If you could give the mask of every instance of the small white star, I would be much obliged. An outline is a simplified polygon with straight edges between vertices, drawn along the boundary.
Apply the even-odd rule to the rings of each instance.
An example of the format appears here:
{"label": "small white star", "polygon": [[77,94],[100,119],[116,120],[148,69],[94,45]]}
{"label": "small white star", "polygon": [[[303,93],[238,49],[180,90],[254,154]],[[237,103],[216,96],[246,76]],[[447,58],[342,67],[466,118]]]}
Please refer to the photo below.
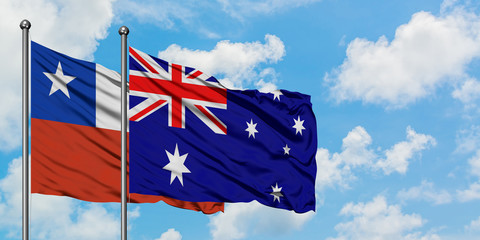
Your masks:
{"label": "small white star", "polygon": [[253,136],[254,139],[255,137],[255,133],[259,133],[258,132],[256,129],[256,127],[257,123],[253,123],[253,119],[252,118],[250,123],[246,122],[247,124],[247,129],[244,131],[246,131],[250,134],[249,135],[248,137]]}
{"label": "small white star", "polygon": [[296,129],[296,134],[300,133],[301,136],[302,134],[302,130],[303,130],[306,128],[303,126],[304,120],[300,120],[300,116],[298,116],[298,120],[294,119],[295,125],[292,127]]}
{"label": "small white star", "polygon": [[292,149],[288,147],[288,145],[287,143],[285,147],[283,147],[284,151],[284,156],[285,154],[289,155],[289,151]]}
{"label": "small white star", "polygon": [[279,200],[277,201],[280,202],[280,197],[283,197],[283,194],[281,193],[282,187],[280,187],[279,189],[278,184],[277,182],[275,187],[271,186],[272,188],[272,193],[270,193],[274,198],[273,202],[275,202],[275,200]]}
{"label": "small white star", "polygon": [[273,100],[278,99],[279,102],[280,100],[280,95],[283,95],[281,91],[280,90],[276,90],[269,93],[272,93],[274,95]]}
{"label": "small white star", "polygon": [[180,156],[178,148],[178,144],[176,144],[176,147],[173,155],[166,150],[165,151],[170,162],[162,168],[169,171],[171,171],[171,176],[170,185],[177,177],[183,187],[183,173],[191,173],[189,169],[184,165],[184,163],[188,155],[188,153],[184,154],[185,155]]}
{"label": "small white star", "polygon": [[69,83],[76,78],[76,77],[64,75],[63,72],[62,67],[60,62],[59,62],[55,73],[48,73],[44,72],[44,73],[52,82],[51,90],[50,91],[49,96],[56,92],[57,90],[61,90],[68,98],[70,98],[69,93],[67,86],[68,82]]}

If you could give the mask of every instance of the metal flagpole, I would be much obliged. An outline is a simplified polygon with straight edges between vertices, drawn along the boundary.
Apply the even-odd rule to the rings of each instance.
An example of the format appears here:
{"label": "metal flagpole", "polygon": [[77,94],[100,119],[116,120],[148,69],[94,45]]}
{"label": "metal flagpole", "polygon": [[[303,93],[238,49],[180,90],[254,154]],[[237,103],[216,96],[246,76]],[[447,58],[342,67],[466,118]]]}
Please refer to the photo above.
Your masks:
{"label": "metal flagpole", "polygon": [[29,186],[30,181],[29,174],[29,136],[28,132],[29,118],[29,70],[29,31],[31,24],[27,19],[20,22],[20,27],[22,30],[22,196],[23,194],[22,203],[22,240],[29,240],[29,195],[30,197]]}
{"label": "metal flagpole", "polygon": [[121,240],[127,240],[127,173],[127,123],[127,80],[127,37],[129,30],[126,26],[122,26],[119,30],[119,34],[121,35],[121,182]]}

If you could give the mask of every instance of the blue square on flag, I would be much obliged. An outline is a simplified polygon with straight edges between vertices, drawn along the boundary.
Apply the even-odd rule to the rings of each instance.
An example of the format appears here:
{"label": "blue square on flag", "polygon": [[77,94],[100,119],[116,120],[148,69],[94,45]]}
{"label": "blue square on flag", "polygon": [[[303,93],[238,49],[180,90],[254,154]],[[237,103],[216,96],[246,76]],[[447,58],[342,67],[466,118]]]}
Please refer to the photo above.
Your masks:
{"label": "blue square on flag", "polygon": [[31,70],[32,74],[32,102],[41,107],[32,108],[32,118],[42,119],[88,126],[95,126],[95,97],[96,83],[95,72],[96,67],[95,63],[85,61],[73,58],[49,49],[32,41],[31,48],[32,54],[39,58],[32,62]]}
{"label": "blue square on flag", "polygon": [[272,93],[264,93],[254,90],[243,91],[226,89],[214,78],[196,69],[166,62],[130,47],[130,192],[167,196],[184,201],[247,202],[255,200],[268,206],[303,212],[315,210],[315,184],[316,168],[315,155],[317,148],[316,121],[311,107],[310,96],[284,90],[279,90]]}

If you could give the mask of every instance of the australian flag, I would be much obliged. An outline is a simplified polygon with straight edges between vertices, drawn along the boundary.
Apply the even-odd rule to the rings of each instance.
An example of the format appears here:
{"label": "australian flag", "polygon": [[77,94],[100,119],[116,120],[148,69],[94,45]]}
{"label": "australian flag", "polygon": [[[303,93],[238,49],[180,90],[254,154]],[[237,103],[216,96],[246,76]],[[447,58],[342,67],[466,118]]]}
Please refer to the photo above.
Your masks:
{"label": "australian flag", "polygon": [[317,148],[316,122],[309,96],[300,93],[278,90],[271,93],[264,93],[254,90],[231,90],[224,87],[214,78],[196,69],[167,62],[130,47],[130,103],[129,117],[130,121],[130,192],[135,193],[166,196],[185,201],[206,202],[249,202],[255,200],[265,205],[294,211],[300,213],[315,210],[315,187],[316,165],[315,156]]}

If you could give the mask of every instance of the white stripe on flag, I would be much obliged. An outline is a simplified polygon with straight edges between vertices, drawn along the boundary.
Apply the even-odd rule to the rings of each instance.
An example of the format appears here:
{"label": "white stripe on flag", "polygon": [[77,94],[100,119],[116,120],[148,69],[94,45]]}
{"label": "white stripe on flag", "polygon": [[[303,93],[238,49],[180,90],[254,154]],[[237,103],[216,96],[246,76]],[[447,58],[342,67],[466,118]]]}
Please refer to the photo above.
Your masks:
{"label": "white stripe on flag", "polygon": [[121,125],[121,112],[120,114],[121,106],[121,84],[121,75],[114,71],[106,68],[101,65],[96,64],[96,127],[101,128],[115,130],[120,131]]}

